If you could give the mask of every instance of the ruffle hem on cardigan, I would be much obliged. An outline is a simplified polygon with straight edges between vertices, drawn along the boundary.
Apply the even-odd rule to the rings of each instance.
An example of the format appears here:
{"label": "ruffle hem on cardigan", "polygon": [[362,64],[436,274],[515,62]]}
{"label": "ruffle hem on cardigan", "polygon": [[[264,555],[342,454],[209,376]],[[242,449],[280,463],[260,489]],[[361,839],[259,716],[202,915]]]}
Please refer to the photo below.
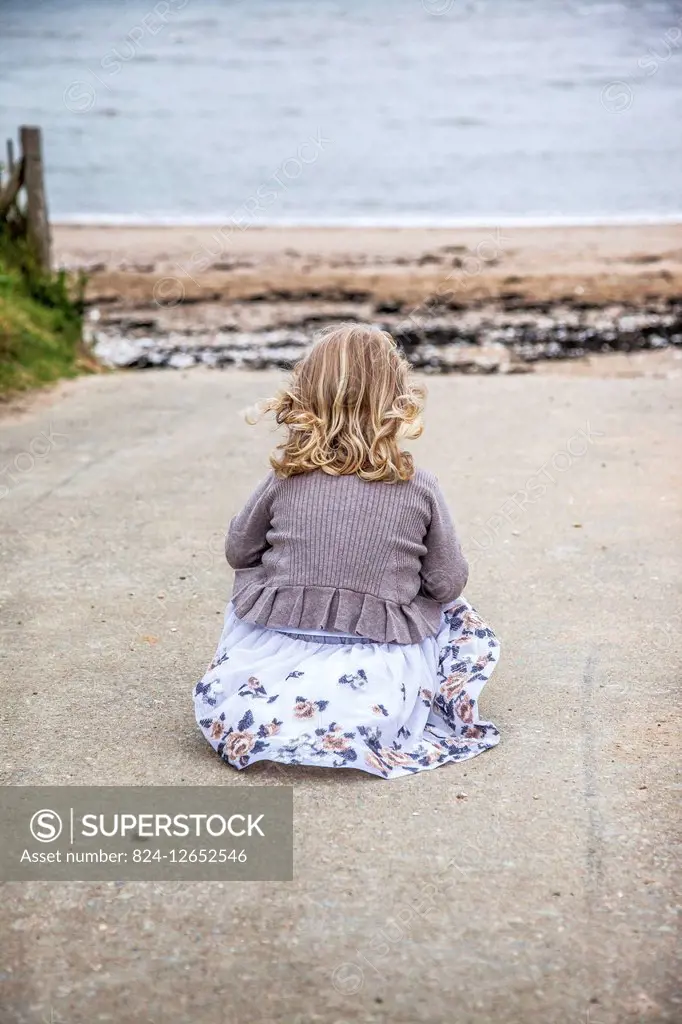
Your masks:
{"label": "ruffle hem on cardigan", "polygon": [[326,586],[300,585],[278,585],[265,582],[260,566],[236,571],[232,599],[236,615],[245,621],[275,629],[291,628],[335,631],[358,635],[374,642],[408,644],[419,643],[427,637],[435,635],[440,628],[441,612],[439,603],[419,594],[408,604],[398,604],[371,594]]}

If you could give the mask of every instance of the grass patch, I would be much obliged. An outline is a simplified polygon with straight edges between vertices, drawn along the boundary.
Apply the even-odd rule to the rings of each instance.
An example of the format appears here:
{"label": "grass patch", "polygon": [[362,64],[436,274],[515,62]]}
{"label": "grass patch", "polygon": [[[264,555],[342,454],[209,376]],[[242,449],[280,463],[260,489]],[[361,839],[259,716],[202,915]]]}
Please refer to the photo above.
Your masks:
{"label": "grass patch", "polygon": [[72,280],[63,272],[48,275],[38,269],[24,243],[10,238],[0,231],[0,397],[6,397],[16,392],[48,384],[60,378],[73,376],[97,368],[94,359],[87,354],[82,343],[82,328],[84,279]]}

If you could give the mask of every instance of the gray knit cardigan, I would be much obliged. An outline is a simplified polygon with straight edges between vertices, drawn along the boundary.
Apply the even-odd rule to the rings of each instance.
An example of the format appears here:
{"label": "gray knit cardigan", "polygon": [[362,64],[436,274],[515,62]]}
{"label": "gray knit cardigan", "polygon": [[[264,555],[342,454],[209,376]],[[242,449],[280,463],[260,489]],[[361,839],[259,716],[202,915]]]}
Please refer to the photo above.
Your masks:
{"label": "gray knit cardigan", "polygon": [[252,494],[242,511],[232,519],[226,540],[226,558],[235,571],[233,602],[239,618],[267,627],[338,631],[362,636],[376,642],[415,643],[439,631],[442,605],[460,596],[469,572],[445,500],[434,475],[419,469],[408,482],[367,482],[355,475],[333,476],[318,471],[281,479],[271,472]]}

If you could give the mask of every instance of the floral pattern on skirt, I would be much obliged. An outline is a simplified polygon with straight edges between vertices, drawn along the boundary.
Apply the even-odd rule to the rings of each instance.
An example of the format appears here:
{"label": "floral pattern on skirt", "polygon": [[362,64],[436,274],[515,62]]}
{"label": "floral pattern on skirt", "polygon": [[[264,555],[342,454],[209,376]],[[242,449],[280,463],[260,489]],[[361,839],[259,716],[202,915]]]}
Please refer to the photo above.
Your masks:
{"label": "floral pattern on skirt", "polygon": [[341,644],[308,637],[301,639],[240,620],[228,603],[223,631],[214,660],[194,691],[196,719],[207,740],[225,762],[239,769],[264,759],[284,764],[359,769],[387,779],[411,774],[452,761],[464,761],[498,744],[500,735],[493,724],[478,717],[478,697],[498,661],[498,638],[463,598],[443,609],[439,633],[415,645],[385,644],[361,641]]}

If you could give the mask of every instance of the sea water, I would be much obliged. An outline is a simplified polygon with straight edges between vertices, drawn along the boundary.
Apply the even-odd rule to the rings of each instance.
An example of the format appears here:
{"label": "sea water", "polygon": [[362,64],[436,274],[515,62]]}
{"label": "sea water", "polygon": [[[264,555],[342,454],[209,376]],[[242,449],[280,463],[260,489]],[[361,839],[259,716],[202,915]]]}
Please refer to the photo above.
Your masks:
{"label": "sea water", "polygon": [[223,221],[238,216],[249,223],[360,224],[539,223],[671,217],[682,211],[682,131],[682,5],[639,0],[145,0],[1,0],[0,11],[0,142],[23,122],[43,127],[50,213],[57,219],[142,223]]}

